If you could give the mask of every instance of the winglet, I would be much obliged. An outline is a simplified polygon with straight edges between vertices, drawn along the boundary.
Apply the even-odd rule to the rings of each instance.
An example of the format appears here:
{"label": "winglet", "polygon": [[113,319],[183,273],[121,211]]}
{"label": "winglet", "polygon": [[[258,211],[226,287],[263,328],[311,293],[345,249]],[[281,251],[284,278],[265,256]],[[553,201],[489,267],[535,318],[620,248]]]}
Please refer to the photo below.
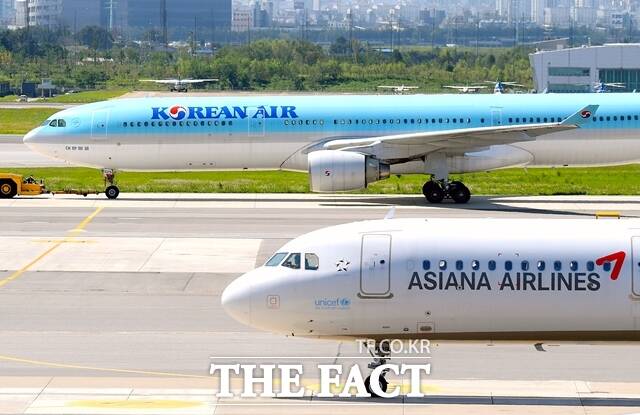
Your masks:
{"label": "winglet", "polygon": [[600,105],[588,105],[570,116],[559,124],[562,125],[574,125],[579,127],[589,121],[593,117],[594,117]]}

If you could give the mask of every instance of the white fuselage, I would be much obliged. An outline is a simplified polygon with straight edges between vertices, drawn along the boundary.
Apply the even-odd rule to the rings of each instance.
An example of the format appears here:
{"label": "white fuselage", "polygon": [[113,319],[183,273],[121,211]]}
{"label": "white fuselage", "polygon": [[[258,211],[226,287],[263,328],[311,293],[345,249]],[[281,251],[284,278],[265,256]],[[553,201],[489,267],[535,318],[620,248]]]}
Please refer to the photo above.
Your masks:
{"label": "white fuselage", "polygon": [[[566,340],[640,340],[640,222],[633,220],[462,220],[397,219],[354,223],[323,229],[297,238],[278,251],[288,255],[301,253],[301,269],[292,269],[280,264],[261,267],[237,279],[225,291],[222,302],[228,312],[237,319],[256,328],[299,336],[388,338]],[[305,254],[315,254],[319,259],[318,270],[305,269]]]}

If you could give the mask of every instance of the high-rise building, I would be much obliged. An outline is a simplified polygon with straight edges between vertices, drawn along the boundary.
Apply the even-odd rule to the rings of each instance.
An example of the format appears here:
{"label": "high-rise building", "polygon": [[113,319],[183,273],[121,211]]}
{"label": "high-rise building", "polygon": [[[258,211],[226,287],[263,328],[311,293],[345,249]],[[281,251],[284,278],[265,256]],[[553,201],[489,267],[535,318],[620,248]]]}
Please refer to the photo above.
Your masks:
{"label": "high-rise building", "polygon": [[15,17],[14,0],[0,0],[0,27],[3,27],[15,24]]}
{"label": "high-rise building", "polygon": [[28,0],[28,26],[36,26],[54,28],[59,26],[61,16],[63,0]]}
{"label": "high-rise building", "polygon": [[[169,33],[176,33],[183,35],[193,30],[197,18],[198,30],[209,31],[213,30],[220,31],[227,31],[231,28],[232,12],[232,0],[166,0],[167,25]],[[145,31],[155,28],[160,29],[162,25],[161,18],[161,0],[127,0],[126,5],[126,19],[128,28],[134,31]]]}
{"label": "high-rise building", "polygon": [[[15,24],[17,27],[34,26],[40,26],[52,28],[62,26],[66,26],[72,30],[76,29],[79,30],[83,27],[91,25],[102,25],[105,11],[104,2],[109,0],[15,0],[14,4],[15,10]],[[10,1],[8,0],[0,0],[0,5],[2,1]]]}
{"label": "high-rise building", "polygon": [[27,27],[28,21],[28,4],[27,0],[16,0],[14,4],[15,10],[15,26],[21,28]]}
{"label": "high-rise building", "polygon": [[104,0],[62,0],[62,4],[60,12],[60,23],[68,27],[72,30],[79,30],[83,27],[88,26],[97,26],[104,25],[104,15],[106,12]]}

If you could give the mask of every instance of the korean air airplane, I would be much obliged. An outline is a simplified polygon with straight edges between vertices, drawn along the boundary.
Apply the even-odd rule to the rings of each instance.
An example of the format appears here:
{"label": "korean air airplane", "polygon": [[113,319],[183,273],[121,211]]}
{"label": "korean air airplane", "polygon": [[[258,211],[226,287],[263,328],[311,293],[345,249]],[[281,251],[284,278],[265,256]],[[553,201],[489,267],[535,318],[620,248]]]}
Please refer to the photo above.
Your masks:
{"label": "korean air airplane", "polygon": [[304,96],[256,96],[193,98],[188,97],[124,99],[79,106],[59,112],[25,136],[24,141],[33,150],[73,164],[100,168],[109,184],[105,194],[112,199],[120,194],[114,178],[118,170],[162,171],[236,169],[281,169],[309,171],[312,191],[335,192],[356,190],[395,174],[427,173],[432,176],[422,189],[429,202],[438,203],[447,197],[460,204],[470,200],[470,191],[462,182],[448,180],[450,173],[482,171],[515,166],[598,166],[638,162],[640,158],[640,95],[621,94],[542,94],[538,95],[508,94],[463,96],[455,95],[369,96],[344,95]]}
{"label": "korean air airplane", "polygon": [[[389,219],[353,223],[322,229],[302,236],[286,244],[262,266],[236,279],[224,290],[221,301],[226,311],[238,321],[262,330],[294,336],[326,338],[395,339],[412,339],[553,341],[640,340],[640,220],[442,219]],[[372,366],[382,364],[389,355],[376,346],[377,357]]]}

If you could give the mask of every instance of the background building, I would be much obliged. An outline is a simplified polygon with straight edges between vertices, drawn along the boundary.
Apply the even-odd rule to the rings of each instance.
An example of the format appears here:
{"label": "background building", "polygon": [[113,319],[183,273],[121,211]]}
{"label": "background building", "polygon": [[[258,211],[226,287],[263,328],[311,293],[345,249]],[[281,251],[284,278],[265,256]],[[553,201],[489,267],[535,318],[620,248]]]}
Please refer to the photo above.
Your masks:
{"label": "background building", "polygon": [[[228,31],[231,27],[232,13],[232,0],[167,0],[167,24],[169,33],[178,33],[183,35],[185,31],[188,32],[194,28],[196,17],[198,27],[204,30]],[[154,29],[158,29],[162,26],[161,21],[161,0],[128,0],[126,4],[126,25],[130,31],[144,31]]]}
{"label": "background building", "polygon": [[529,56],[534,76],[534,84],[537,91],[560,92],[592,92],[597,82],[616,83],[622,83],[626,87],[618,89],[610,89],[614,92],[630,92],[634,90],[640,91],[640,44],[607,44],[600,46],[572,48],[550,51],[542,51],[534,53]]}
{"label": "background building", "polygon": [[15,24],[15,15],[14,0],[0,0],[0,27],[6,27]]}

